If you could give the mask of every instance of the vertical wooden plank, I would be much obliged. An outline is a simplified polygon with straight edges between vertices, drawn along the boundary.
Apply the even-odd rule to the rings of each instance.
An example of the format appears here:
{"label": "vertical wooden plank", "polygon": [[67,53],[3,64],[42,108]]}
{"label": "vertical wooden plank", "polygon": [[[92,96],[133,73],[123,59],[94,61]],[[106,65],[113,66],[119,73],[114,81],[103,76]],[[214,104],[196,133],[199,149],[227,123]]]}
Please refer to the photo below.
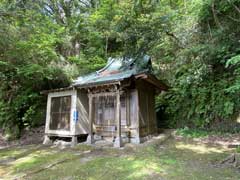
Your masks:
{"label": "vertical wooden plank", "polygon": [[90,125],[89,129],[89,133],[87,138],[87,142],[88,144],[92,144],[94,143],[93,134],[93,112],[94,114],[93,109],[93,97],[91,93],[88,94],[89,98],[89,125]]}
{"label": "vertical wooden plank", "polygon": [[152,118],[154,126],[154,133],[157,133],[158,131],[157,120],[155,108],[155,93],[156,93],[154,89],[153,92],[152,97],[153,95],[152,99],[154,100],[152,100],[153,102],[152,106],[153,110],[153,114]]}
{"label": "vertical wooden plank", "polygon": [[47,103],[46,117],[45,128],[45,132],[43,144],[48,145],[46,144],[50,144],[52,143],[49,136],[45,133],[47,133],[49,129],[50,119],[50,115],[51,103],[51,99],[50,94],[48,94]]}
{"label": "vertical wooden plank", "polygon": [[147,103],[146,101],[147,107],[146,106],[147,111],[147,115],[146,118],[148,119],[146,119],[148,123],[148,127],[147,125],[148,129],[147,132],[148,130],[148,135],[152,134],[151,133],[150,131],[151,121],[151,110],[150,112],[151,107],[150,96],[151,90],[149,90],[147,94],[146,92],[146,99]]}
{"label": "vertical wooden plank", "polygon": [[130,126],[130,95],[128,91],[126,93],[126,125],[129,126]]}
{"label": "vertical wooden plank", "polygon": [[118,90],[116,94],[116,117],[117,127],[117,131],[116,138],[114,143],[114,147],[121,147],[122,145],[121,130],[121,110],[120,95],[120,91]]}
{"label": "vertical wooden plank", "polygon": [[136,115],[137,119],[136,117],[137,127],[137,133],[135,139],[135,143],[139,144],[141,143],[140,134],[140,106],[139,101],[140,103],[139,89],[136,89],[136,97],[135,102],[136,100],[135,104],[136,102],[136,113],[137,111]]}
{"label": "vertical wooden plank", "polygon": [[50,93],[48,94],[47,103],[46,118],[45,129],[45,133],[48,133],[49,129],[50,122],[50,118],[51,104],[51,100]]}
{"label": "vertical wooden plank", "polygon": [[77,106],[76,108],[77,102],[77,91],[75,91],[77,90],[73,91],[73,93],[71,97],[71,109],[70,113],[71,111],[70,122],[70,127],[71,135],[76,135],[76,123],[74,122],[74,118],[73,116],[75,111],[77,111]]}
{"label": "vertical wooden plank", "polygon": [[138,107],[137,109],[138,105],[137,98],[138,98],[137,96],[137,92],[138,91],[134,90],[130,92],[130,127],[133,128],[138,128],[139,124],[138,123]]}
{"label": "vertical wooden plank", "polygon": [[90,125],[89,122],[89,100],[86,92],[83,90],[78,89],[77,94],[77,104],[78,118],[79,118],[77,123],[76,126],[76,135],[81,134],[88,134]]}

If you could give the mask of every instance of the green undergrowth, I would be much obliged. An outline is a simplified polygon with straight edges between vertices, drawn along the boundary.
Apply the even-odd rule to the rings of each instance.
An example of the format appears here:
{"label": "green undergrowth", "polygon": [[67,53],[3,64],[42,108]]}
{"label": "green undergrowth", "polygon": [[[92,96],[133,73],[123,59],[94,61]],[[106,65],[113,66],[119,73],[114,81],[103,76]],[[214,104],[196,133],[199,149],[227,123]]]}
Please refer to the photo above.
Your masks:
{"label": "green undergrowth", "polygon": [[[240,180],[240,174],[234,168],[224,167],[219,168],[214,165],[224,159],[232,152],[222,147],[218,147],[201,144],[195,142],[190,139],[186,139],[182,138],[181,140],[170,139],[162,143],[158,143],[129,147],[124,149],[106,148],[98,148],[93,146],[79,145],[74,148],[69,148],[62,150],[55,148],[44,147],[35,149],[26,146],[25,150],[30,152],[27,148],[31,149],[31,153],[21,157],[20,158],[19,154],[23,153],[21,149],[15,148],[1,151],[1,155],[7,155],[12,156],[13,152],[18,154],[19,158],[5,165],[0,163],[0,177],[5,177],[2,179],[10,179],[14,177],[25,177],[21,179],[42,180],[68,179],[79,180],[84,179],[95,180],[124,179],[128,180],[154,179],[179,180],[190,180],[223,179]],[[70,160],[58,164],[44,170],[38,172],[39,169],[69,158]]]}
{"label": "green undergrowth", "polygon": [[203,130],[191,129],[186,127],[184,128],[178,129],[176,132],[177,135],[181,135],[181,136],[194,138],[205,137],[209,135],[211,133]]}
{"label": "green undergrowth", "polygon": [[210,130],[212,131],[207,130],[195,129],[191,129],[187,127],[179,129],[177,129],[176,134],[177,135],[183,136],[184,137],[193,138],[197,138],[206,137],[211,135],[222,136],[227,136],[232,134],[234,133],[227,133],[216,131]]}

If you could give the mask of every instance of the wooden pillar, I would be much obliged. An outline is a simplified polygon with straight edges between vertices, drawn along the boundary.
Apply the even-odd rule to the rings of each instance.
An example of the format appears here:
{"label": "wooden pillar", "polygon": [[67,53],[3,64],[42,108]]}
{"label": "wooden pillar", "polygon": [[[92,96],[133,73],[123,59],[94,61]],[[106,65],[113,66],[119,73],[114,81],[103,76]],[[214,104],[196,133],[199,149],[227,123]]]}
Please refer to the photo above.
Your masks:
{"label": "wooden pillar", "polygon": [[87,142],[88,144],[92,144],[94,143],[93,130],[93,97],[91,93],[88,95],[89,99],[89,133],[87,138]]}
{"label": "wooden pillar", "polygon": [[[71,97],[71,112],[70,125],[71,135],[75,136],[76,134],[76,128],[78,121],[77,122],[78,117],[76,115],[78,114],[75,114],[77,112],[77,90],[73,90]],[[74,118],[74,113],[75,115],[75,116]]]}
{"label": "wooden pillar", "polygon": [[48,145],[52,144],[52,141],[49,136],[45,134],[44,137],[43,145],[44,143],[44,145]]}
{"label": "wooden pillar", "polygon": [[136,111],[137,119],[136,117],[137,123],[137,127],[136,136],[133,141],[135,144],[139,144],[141,143],[140,132],[140,127],[141,129],[140,124],[140,106],[139,102],[140,102],[139,98],[140,98],[139,94],[139,90],[136,90]]}
{"label": "wooden pillar", "polygon": [[117,90],[116,97],[116,111],[115,111],[117,126],[117,132],[114,144],[114,147],[121,147],[122,145],[121,130],[121,107],[120,96],[120,92],[121,91]]}
{"label": "wooden pillar", "polygon": [[78,141],[77,136],[72,136],[71,146],[74,147],[76,144],[77,146]]}
{"label": "wooden pillar", "polygon": [[[125,95],[126,100],[125,98],[126,106],[126,125],[129,127],[131,127],[130,120],[130,95],[129,91],[126,91],[126,97]],[[127,138],[127,142],[130,142],[130,138],[131,132],[132,131],[128,130]]]}
{"label": "wooden pillar", "polygon": [[128,119],[126,119],[128,127],[130,124],[130,94],[127,90],[126,95],[126,118]]}

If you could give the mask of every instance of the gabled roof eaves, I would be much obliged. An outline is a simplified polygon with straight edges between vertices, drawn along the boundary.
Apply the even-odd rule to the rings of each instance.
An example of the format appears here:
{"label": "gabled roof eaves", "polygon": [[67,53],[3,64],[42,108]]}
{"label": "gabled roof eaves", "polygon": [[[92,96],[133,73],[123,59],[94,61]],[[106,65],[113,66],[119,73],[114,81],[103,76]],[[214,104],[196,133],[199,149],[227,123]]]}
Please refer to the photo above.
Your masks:
{"label": "gabled roof eaves", "polygon": [[[94,84],[100,84],[104,83],[117,81],[121,81],[132,76],[143,72],[150,71],[149,66],[150,58],[149,56],[145,56],[141,58],[134,58],[136,59],[131,58],[125,59],[127,58],[116,58],[114,59],[110,58],[107,65],[103,68],[100,70],[85,76],[81,76],[77,78],[77,79],[73,84],[73,86],[86,86]],[[141,63],[137,62],[141,59]]]}
{"label": "gabled roof eaves", "polygon": [[73,85],[73,86],[78,87],[85,87],[95,85],[111,83],[116,82],[122,81],[129,78],[133,75],[132,72],[128,71],[130,72],[124,72],[120,73],[107,76],[99,78],[100,77],[92,78],[87,79],[87,78],[79,82],[77,80]]}

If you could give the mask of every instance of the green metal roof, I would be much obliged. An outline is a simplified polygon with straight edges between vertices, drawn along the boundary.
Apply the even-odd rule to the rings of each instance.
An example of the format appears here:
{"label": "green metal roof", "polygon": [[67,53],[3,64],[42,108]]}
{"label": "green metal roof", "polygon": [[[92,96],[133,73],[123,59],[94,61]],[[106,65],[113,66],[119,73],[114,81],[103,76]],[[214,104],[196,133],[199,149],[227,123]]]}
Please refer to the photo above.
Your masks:
{"label": "green metal roof", "polygon": [[147,73],[152,73],[152,71],[151,60],[149,56],[145,55],[143,56],[132,58],[109,58],[108,62],[106,66],[100,70],[90,74],[83,76],[78,77],[75,81],[74,80],[73,86],[85,86],[97,84],[110,83],[123,80],[135,75],[146,72]]}

